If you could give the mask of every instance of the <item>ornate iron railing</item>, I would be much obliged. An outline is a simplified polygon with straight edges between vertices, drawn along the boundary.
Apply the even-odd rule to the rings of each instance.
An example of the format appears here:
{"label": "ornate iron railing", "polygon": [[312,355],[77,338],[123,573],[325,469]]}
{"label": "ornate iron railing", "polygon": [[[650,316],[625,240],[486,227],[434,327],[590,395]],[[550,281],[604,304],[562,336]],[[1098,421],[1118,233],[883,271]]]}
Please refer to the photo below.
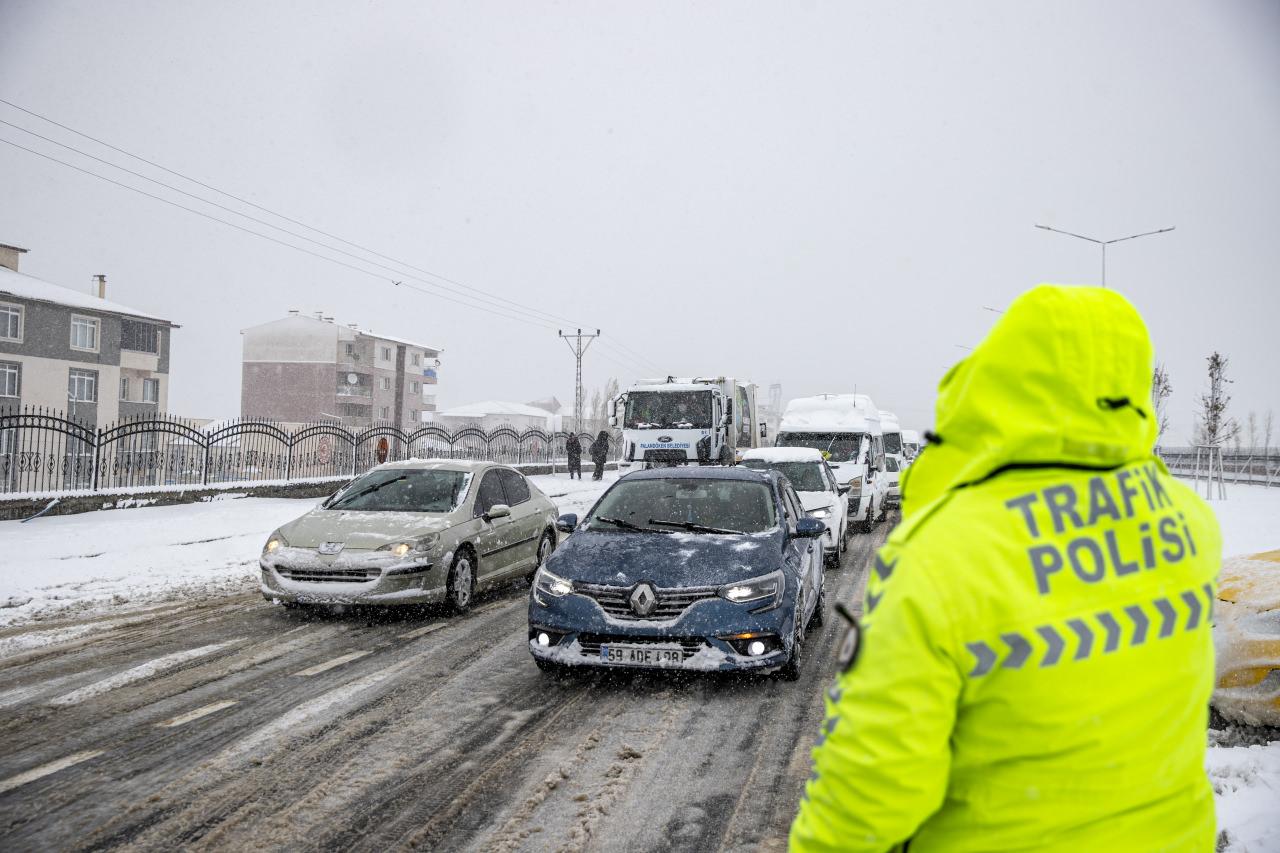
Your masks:
{"label": "ornate iron railing", "polygon": [[[386,424],[355,430],[333,423],[296,424],[291,428],[266,420],[239,420],[202,424],[164,414],[125,419],[98,428],[52,409],[25,407],[18,409],[0,409],[0,494],[44,495],[68,491],[98,491],[161,487],[177,488],[236,483],[294,482],[311,479],[332,479],[356,476],[383,462],[417,458],[473,459],[511,464],[564,464],[567,433],[532,429],[520,432],[504,426],[488,432],[472,427],[450,431],[432,423],[409,432]],[[591,435],[580,434],[584,467],[590,467]],[[608,459],[617,460],[622,443],[612,434]]]}

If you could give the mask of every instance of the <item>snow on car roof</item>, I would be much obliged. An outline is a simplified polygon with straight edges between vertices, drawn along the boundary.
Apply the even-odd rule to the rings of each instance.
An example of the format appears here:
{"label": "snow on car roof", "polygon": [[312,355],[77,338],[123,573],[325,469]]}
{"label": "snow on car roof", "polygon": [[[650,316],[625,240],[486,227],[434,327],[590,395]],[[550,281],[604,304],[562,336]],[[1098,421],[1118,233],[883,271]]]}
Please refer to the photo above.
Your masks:
{"label": "snow on car roof", "polygon": [[820,396],[793,399],[787,404],[779,431],[812,432],[879,432],[879,416],[875,410],[867,410],[859,403],[866,395],[842,394],[829,394]]}
{"label": "snow on car roof", "polygon": [[743,454],[743,460],[758,460],[775,463],[794,462],[819,462],[823,460],[823,455],[818,449],[798,447],[775,447],[773,448],[761,448],[749,450]]}

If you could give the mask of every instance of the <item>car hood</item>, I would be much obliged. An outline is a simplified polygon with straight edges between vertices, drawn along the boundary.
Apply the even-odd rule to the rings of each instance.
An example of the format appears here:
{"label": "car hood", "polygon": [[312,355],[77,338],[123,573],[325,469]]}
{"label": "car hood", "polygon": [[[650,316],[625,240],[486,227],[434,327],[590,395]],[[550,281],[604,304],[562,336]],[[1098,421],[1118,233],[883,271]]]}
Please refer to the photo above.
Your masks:
{"label": "car hood", "polygon": [[838,501],[838,496],[829,492],[799,492],[798,490],[797,495],[800,499],[803,508],[807,511],[833,506]]}
{"label": "car hood", "polygon": [[351,550],[372,550],[386,544],[403,541],[434,532],[440,532],[449,526],[450,515],[416,513],[331,510],[315,509],[279,529],[291,547],[314,548],[325,542],[342,542]]}
{"label": "car hood", "polygon": [[675,533],[599,532],[580,530],[568,538],[548,559],[547,569],[570,580],[626,587],[644,580],[661,587],[709,586],[733,582],[775,571],[781,564],[782,531],[735,536]]}

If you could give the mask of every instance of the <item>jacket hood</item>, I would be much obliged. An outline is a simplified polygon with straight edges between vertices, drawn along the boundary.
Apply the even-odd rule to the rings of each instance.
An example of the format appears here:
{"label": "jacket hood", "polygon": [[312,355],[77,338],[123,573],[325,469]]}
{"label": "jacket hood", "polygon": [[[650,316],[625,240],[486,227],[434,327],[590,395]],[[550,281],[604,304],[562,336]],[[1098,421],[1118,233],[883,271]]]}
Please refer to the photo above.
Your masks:
{"label": "jacket hood", "polygon": [[903,476],[903,519],[953,490],[980,480],[1009,465],[1056,464],[1107,469],[1151,456],[1158,428],[1151,410],[1153,351],[1147,329],[1136,309],[1120,293],[1102,288],[1039,285],[1018,298],[974,351],[945,375],[939,384],[934,431],[940,440],[929,444]]}

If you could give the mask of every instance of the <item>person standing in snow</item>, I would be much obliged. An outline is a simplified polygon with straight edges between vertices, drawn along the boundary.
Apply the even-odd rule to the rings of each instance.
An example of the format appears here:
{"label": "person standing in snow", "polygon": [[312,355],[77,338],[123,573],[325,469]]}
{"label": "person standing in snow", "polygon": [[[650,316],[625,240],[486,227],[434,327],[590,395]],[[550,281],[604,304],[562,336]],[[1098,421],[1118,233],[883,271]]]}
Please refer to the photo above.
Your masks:
{"label": "person standing in snow", "polygon": [[1134,307],[1114,290],[1040,285],[1017,299],[982,343],[940,381],[934,436],[903,476],[903,519],[875,559],[866,587],[860,633],[854,625],[841,648],[842,673],[828,694],[813,770],[789,838],[794,851],[979,850],[1214,850],[1214,797],[1204,769],[1208,704],[1215,680],[1211,620],[1222,541],[1213,512],[1152,453],[1158,425],[1150,407],[1153,353],[1146,328]]}
{"label": "person standing in snow", "polygon": [[610,437],[607,431],[601,430],[591,445],[590,451],[592,460],[595,465],[593,480],[602,480],[606,461],[608,457]]}
{"label": "person standing in snow", "polygon": [[570,433],[566,440],[566,448],[568,468],[571,480],[576,476],[580,481],[581,477],[581,464],[582,448],[581,443],[576,433]]}

